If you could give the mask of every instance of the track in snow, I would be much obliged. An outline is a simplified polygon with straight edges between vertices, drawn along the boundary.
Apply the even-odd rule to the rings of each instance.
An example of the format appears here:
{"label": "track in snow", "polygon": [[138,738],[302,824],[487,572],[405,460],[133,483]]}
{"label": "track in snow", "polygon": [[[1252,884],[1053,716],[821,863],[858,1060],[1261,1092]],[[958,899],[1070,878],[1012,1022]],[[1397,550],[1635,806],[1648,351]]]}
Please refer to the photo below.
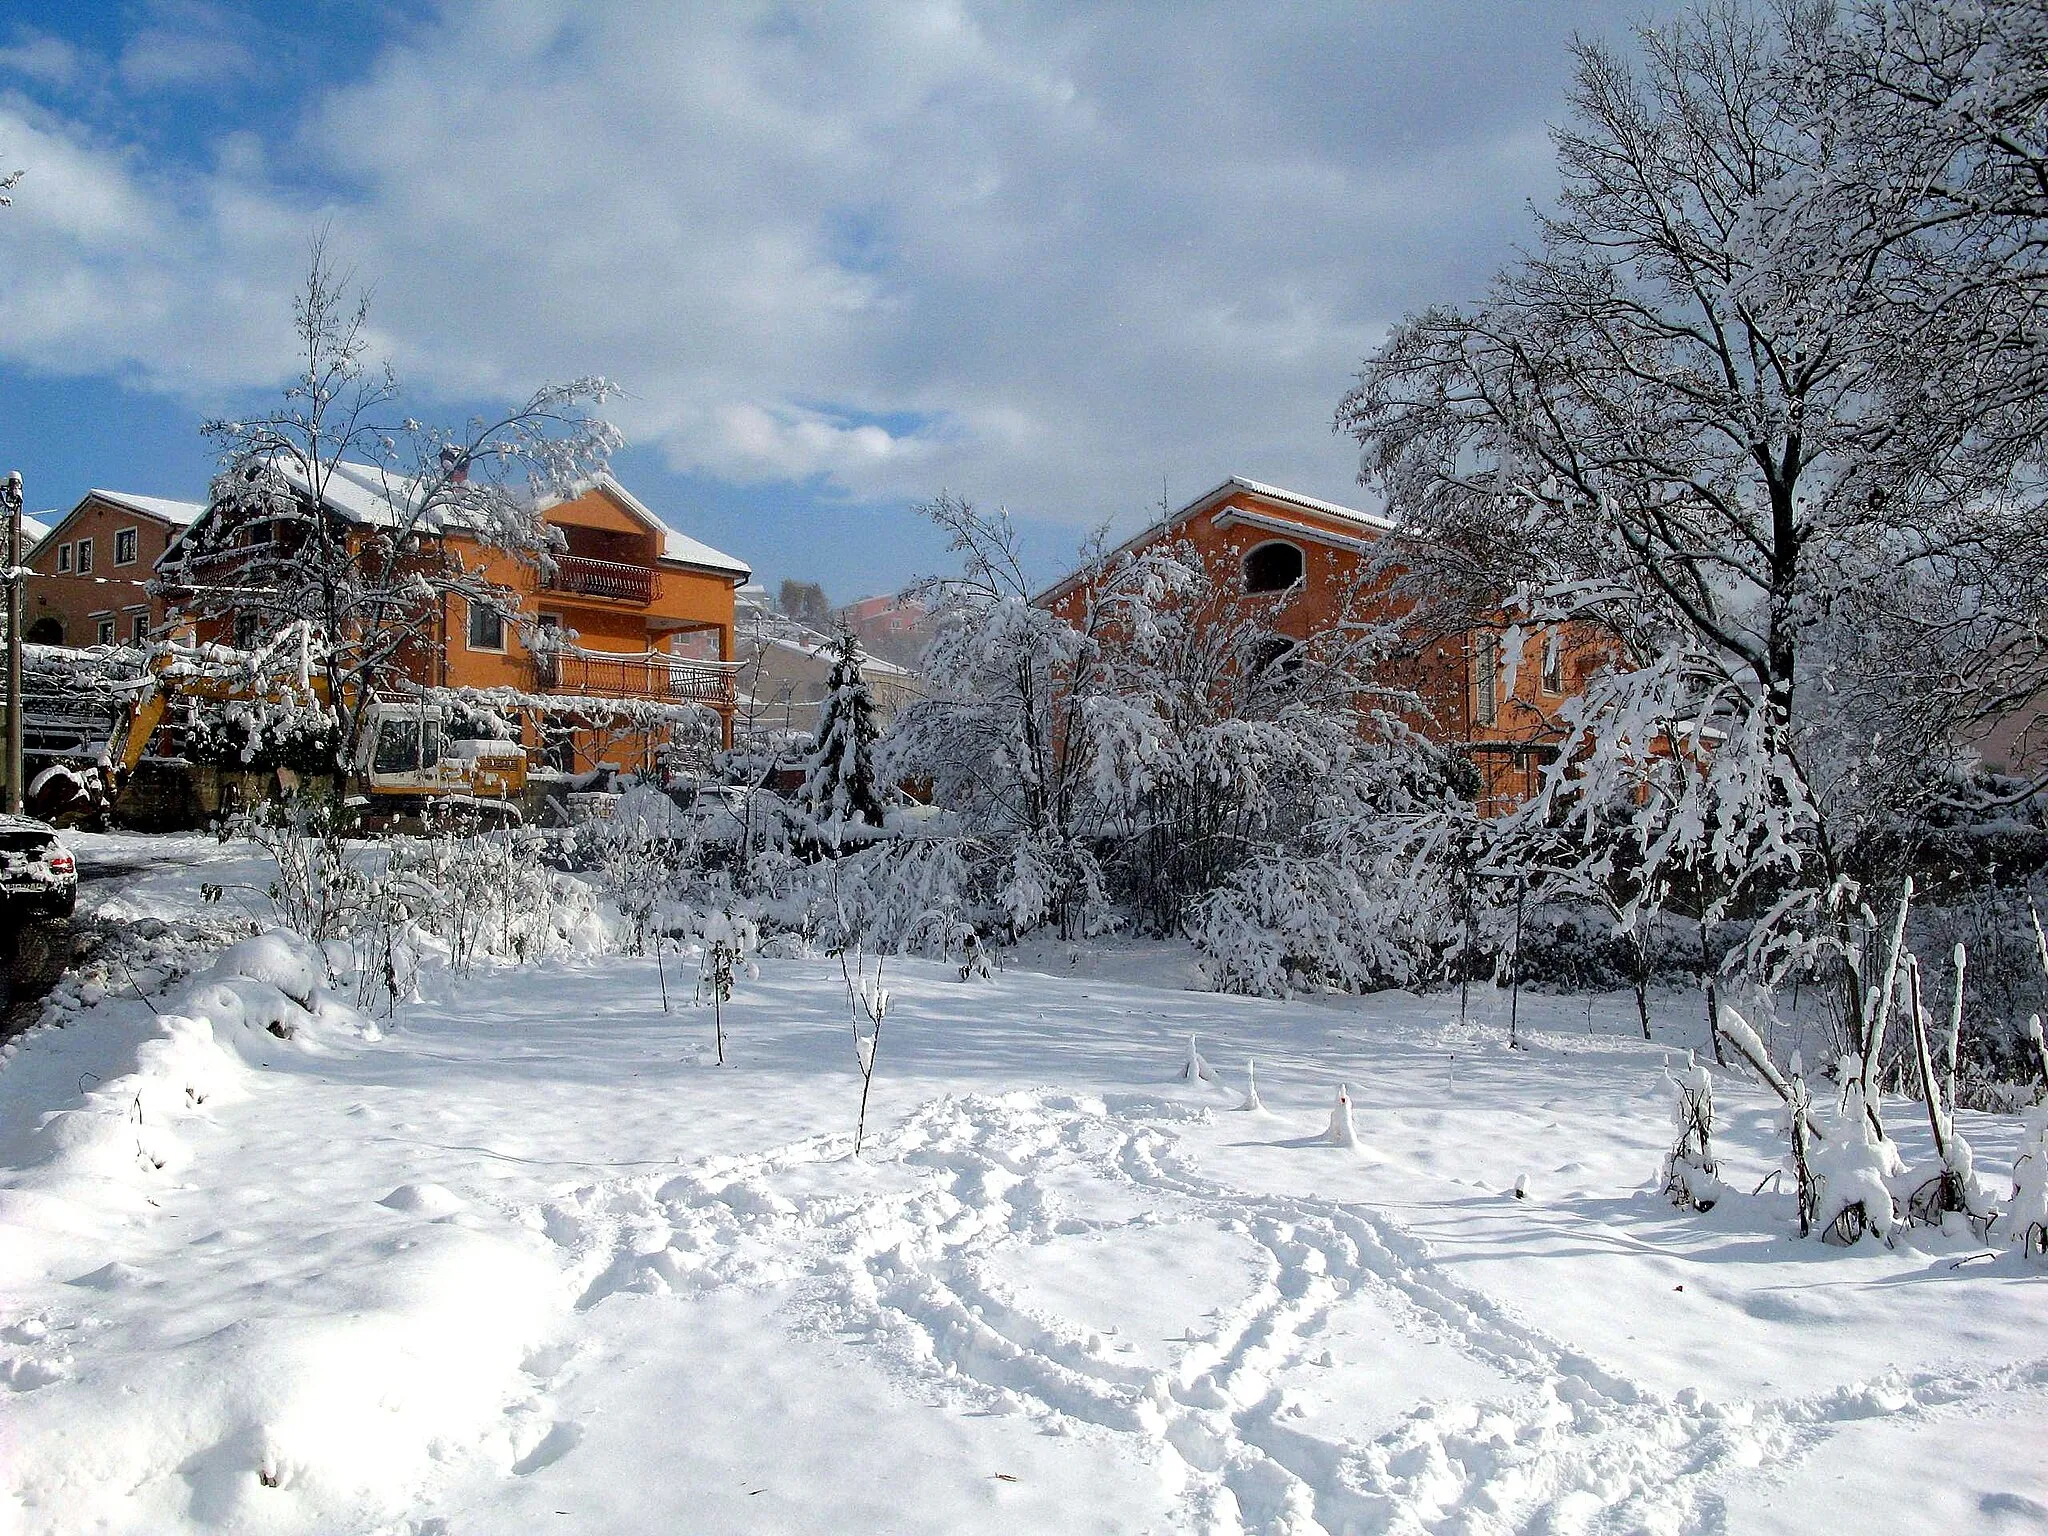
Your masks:
{"label": "track in snow", "polygon": [[[1849,1418],[1925,1411],[1997,1392],[2048,1392],[2048,1360],[1970,1374],[1897,1376],[1803,1399],[1716,1403],[1687,1392],[1669,1398],[1615,1376],[1449,1276],[1420,1239],[1365,1205],[1310,1197],[1245,1194],[1202,1176],[1176,1133],[1209,1113],[1144,1096],[1085,1096],[1041,1091],[931,1100],[871,1144],[865,1163],[846,1167],[850,1137],[814,1137],[749,1157],[708,1160],[682,1172],[596,1183],[548,1206],[538,1220],[569,1256],[584,1309],[621,1290],[687,1292],[726,1286],[792,1286],[797,1325],[856,1339],[920,1389],[969,1409],[1029,1414],[1050,1432],[1121,1435],[1180,1493],[1175,1529],[1219,1533],[1610,1532],[1713,1533],[1727,1529],[1714,1481],[1727,1472],[1797,1459]],[[1229,1233],[1249,1244],[1257,1273],[1249,1293],[1192,1327],[1174,1359],[1160,1367],[1128,1357],[1090,1328],[1023,1303],[992,1261],[1024,1247],[1166,1221]],[[1421,1405],[1378,1437],[1352,1442],[1314,1433],[1278,1378],[1324,1357],[1320,1338],[1337,1309],[1362,1306],[1458,1350],[1513,1384],[1495,1401]],[[1075,1177],[1100,1183],[1105,1202],[1070,1199]],[[1089,1205],[1138,1203],[1138,1215],[1090,1217]]]}

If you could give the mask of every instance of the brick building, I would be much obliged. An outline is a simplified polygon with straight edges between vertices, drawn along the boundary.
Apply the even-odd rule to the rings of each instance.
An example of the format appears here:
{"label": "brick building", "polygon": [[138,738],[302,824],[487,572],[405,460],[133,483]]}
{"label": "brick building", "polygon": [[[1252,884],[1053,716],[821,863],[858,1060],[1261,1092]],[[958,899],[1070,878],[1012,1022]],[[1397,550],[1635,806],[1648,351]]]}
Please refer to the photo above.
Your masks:
{"label": "brick building", "polygon": [[[1187,541],[1223,590],[1272,597],[1261,617],[1279,635],[1301,643],[1345,620],[1390,624],[1403,618],[1395,602],[1360,582],[1378,540],[1394,528],[1384,518],[1235,476],[1141,531],[1105,558],[1112,559],[1167,541]],[[1606,660],[1596,647],[1568,635],[1560,644],[1531,634],[1519,659],[1505,655],[1506,626],[1452,635],[1415,635],[1409,652],[1391,664],[1388,684],[1415,691],[1425,708],[1411,723],[1431,740],[1461,749],[1480,773],[1480,808],[1498,812],[1534,793],[1539,769],[1552,756],[1557,706]],[[1074,572],[1033,599],[1078,623],[1094,566]]]}
{"label": "brick building", "polygon": [[23,636],[31,643],[83,647],[98,644],[138,644],[158,630],[164,621],[164,606],[147,591],[157,561],[173,539],[205,512],[202,504],[93,488],[37,542],[26,564],[33,573],[26,586]]}

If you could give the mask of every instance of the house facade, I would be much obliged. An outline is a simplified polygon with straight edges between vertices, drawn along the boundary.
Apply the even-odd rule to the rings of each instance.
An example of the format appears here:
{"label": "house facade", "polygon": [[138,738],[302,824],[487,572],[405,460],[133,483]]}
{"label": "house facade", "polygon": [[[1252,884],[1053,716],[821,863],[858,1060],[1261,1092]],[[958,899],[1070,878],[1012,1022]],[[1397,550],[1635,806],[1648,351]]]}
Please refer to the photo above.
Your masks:
{"label": "house facade", "polygon": [[[373,467],[342,464],[321,488],[324,511],[356,549],[401,526],[413,531],[401,560],[441,573],[482,577],[500,596],[489,603],[438,588],[404,619],[414,634],[399,663],[407,683],[424,690],[447,691],[515,720],[535,764],[574,774],[608,764],[631,772],[655,772],[669,758],[680,722],[715,718],[717,739],[730,743],[735,701],[734,593],[752,574],[744,563],[675,530],[609,474],[537,509],[561,545],[547,562],[515,556],[460,525],[417,527],[397,503],[403,494]],[[195,638],[248,646],[281,619],[255,597],[245,609],[232,604],[236,584],[261,592],[265,570],[292,558],[289,524],[221,526],[226,510],[215,508],[167,552],[161,566],[171,601],[204,588],[229,599],[183,605],[176,615]],[[294,481],[307,504],[311,492]]]}
{"label": "house facade", "polygon": [[[1394,528],[1385,518],[1235,476],[1154,523],[1111,552],[1109,560],[1164,543],[1185,541],[1221,590],[1275,598],[1262,617],[1280,636],[1303,643],[1345,621],[1398,625],[1404,616],[1396,600],[1368,580],[1377,542]],[[1541,767],[1553,755],[1557,709],[1605,660],[1599,649],[1578,635],[1526,637],[1520,657],[1509,656],[1510,631],[1504,626],[1449,636],[1416,634],[1403,654],[1389,663],[1388,685],[1414,692],[1423,706],[1408,722],[1429,739],[1462,752],[1479,772],[1479,808],[1491,814],[1510,808],[1536,792]],[[1094,566],[1075,572],[1033,599],[1078,624],[1086,607]]]}
{"label": "house facade", "polygon": [[165,605],[148,591],[155,565],[170,544],[206,510],[202,504],[93,488],[37,541],[26,563],[32,573],[24,593],[24,637],[29,643],[81,647],[110,644],[138,645],[162,631]]}

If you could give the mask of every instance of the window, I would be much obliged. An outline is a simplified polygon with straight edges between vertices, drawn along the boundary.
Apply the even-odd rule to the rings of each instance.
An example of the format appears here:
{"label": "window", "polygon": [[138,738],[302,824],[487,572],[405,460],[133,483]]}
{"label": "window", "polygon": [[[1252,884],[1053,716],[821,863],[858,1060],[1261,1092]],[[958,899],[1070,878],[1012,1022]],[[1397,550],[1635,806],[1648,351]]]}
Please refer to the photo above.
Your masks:
{"label": "window", "polygon": [[69,573],[72,569],[72,545],[68,541],[57,546],[56,569],[58,573]]}
{"label": "window", "polygon": [[421,720],[400,718],[383,720],[377,736],[372,766],[375,773],[415,773],[420,769]]}
{"label": "window", "polygon": [[115,634],[115,619],[111,616],[95,618],[96,627],[97,643],[101,645],[109,645],[114,642]]}
{"label": "window", "polygon": [[234,645],[237,650],[254,650],[260,631],[260,616],[252,612],[237,612],[234,619]]}
{"label": "window", "polygon": [[137,560],[138,538],[138,530],[134,528],[125,528],[117,531],[114,544],[114,563],[118,566],[132,564]]}
{"label": "window", "polygon": [[93,540],[89,538],[80,538],[76,545],[76,567],[79,574],[90,574],[94,567],[94,557]]}
{"label": "window", "polygon": [[498,612],[475,600],[470,600],[467,605],[468,617],[468,646],[470,650],[489,651],[501,651],[505,649],[503,617]]}
{"label": "window", "polygon": [[1246,591],[1252,593],[1285,591],[1302,581],[1304,572],[1304,555],[1298,547],[1284,542],[1271,542],[1255,548],[1245,560]]}
{"label": "window", "polygon": [[1561,635],[1554,631],[1546,637],[1541,674],[1541,686],[1544,693],[1555,696],[1563,694],[1563,648]]}
{"label": "window", "polygon": [[131,628],[131,642],[138,647],[147,643],[149,625],[147,611],[141,611],[130,614]]}
{"label": "window", "polygon": [[1472,665],[1474,693],[1474,721],[1480,725],[1490,726],[1497,723],[1500,661],[1498,636],[1484,632],[1475,638]]}

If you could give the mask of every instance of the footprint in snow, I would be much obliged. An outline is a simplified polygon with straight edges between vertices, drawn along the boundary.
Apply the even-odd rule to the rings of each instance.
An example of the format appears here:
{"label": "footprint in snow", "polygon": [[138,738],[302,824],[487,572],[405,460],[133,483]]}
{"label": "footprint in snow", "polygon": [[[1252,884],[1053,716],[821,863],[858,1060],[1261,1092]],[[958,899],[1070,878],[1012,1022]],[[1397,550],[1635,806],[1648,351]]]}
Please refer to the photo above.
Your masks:
{"label": "footprint in snow", "polygon": [[526,1476],[558,1461],[579,1445],[583,1435],[583,1427],[573,1422],[558,1422],[552,1425],[536,1445],[513,1463],[511,1470],[515,1475]]}

